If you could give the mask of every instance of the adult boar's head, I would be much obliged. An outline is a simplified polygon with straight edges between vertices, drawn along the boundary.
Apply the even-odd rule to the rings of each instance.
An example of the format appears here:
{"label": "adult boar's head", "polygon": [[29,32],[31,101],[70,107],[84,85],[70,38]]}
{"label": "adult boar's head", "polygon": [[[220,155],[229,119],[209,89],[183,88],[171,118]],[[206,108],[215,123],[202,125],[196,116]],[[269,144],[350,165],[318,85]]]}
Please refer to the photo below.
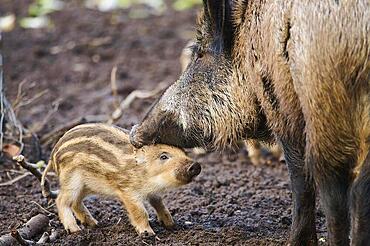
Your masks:
{"label": "adult boar's head", "polygon": [[231,1],[220,1],[208,0],[203,3],[204,7],[199,17],[197,27],[197,36],[193,46],[191,60],[184,72],[176,82],[170,86],[154,104],[141,123],[133,127],[131,134],[131,142],[137,147],[153,143],[161,143],[184,147],[204,147],[208,149],[221,148],[232,145],[242,138],[255,134],[260,126],[264,125],[264,117],[261,117],[257,102],[256,97],[245,88],[245,74],[237,61],[240,48],[237,44],[237,30],[233,22],[232,14],[233,8]]}

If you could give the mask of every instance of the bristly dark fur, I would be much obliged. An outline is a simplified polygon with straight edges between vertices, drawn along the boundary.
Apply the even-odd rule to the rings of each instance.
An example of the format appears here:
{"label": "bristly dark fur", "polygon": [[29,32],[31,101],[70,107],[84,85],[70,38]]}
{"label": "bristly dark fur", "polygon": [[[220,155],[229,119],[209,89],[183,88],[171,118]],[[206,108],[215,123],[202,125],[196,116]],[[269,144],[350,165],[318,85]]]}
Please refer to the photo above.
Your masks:
{"label": "bristly dark fur", "polygon": [[231,16],[232,7],[230,1],[217,1],[209,0],[204,2],[204,6],[205,16],[207,20],[209,30],[211,30],[213,41],[210,47],[211,50],[216,51],[219,55],[222,51],[225,55],[226,54],[230,55],[232,47],[234,35],[234,26],[232,22],[232,14]]}

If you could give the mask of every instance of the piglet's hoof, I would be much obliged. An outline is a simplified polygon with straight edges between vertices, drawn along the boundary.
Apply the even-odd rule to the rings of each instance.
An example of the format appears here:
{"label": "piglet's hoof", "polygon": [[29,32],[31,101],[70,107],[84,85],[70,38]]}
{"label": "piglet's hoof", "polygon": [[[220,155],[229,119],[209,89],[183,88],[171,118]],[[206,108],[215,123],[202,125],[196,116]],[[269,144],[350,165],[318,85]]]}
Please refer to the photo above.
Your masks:
{"label": "piglet's hoof", "polygon": [[68,234],[75,234],[80,232],[81,231],[80,227],[76,226],[74,227],[66,228],[67,235]]}
{"label": "piglet's hoof", "polygon": [[160,241],[160,238],[155,235],[155,234],[147,232],[148,231],[146,231],[142,233],[141,232],[140,237],[144,243],[151,245],[155,245],[157,241]]}
{"label": "piglet's hoof", "polygon": [[91,220],[93,221],[89,221],[82,223],[85,228],[87,228],[91,229],[99,227],[100,224],[95,220]]}

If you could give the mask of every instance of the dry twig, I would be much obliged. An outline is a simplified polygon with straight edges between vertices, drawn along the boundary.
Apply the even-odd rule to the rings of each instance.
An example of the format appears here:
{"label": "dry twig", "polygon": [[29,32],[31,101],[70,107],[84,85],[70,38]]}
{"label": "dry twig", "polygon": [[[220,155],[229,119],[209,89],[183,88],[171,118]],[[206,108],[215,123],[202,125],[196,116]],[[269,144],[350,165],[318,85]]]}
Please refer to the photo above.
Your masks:
{"label": "dry twig", "polygon": [[75,49],[77,47],[86,46],[97,47],[101,46],[106,45],[112,42],[112,37],[108,36],[106,37],[96,38],[92,39],[88,38],[82,38],[80,42],[76,43],[74,41],[70,41],[64,44],[57,46],[52,47],[49,52],[53,55],[56,55],[62,52],[64,52]]}
{"label": "dry twig", "polygon": [[[29,171],[41,182],[42,174],[41,172],[30,163],[26,162],[25,158],[21,155],[19,155],[13,158],[17,163],[18,164],[24,168]],[[49,181],[46,178],[44,186],[41,186],[42,192],[46,198],[50,199],[54,199],[57,198],[58,192],[56,191],[52,191],[50,185]]]}
{"label": "dry twig", "polygon": [[58,111],[60,104],[60,102],[63,100],[59,98],[60,99],[58,99],[52,103],[52,108],[46,115],[41,122],[42,123],[38,123],[31,126],[29,128],[30,131],[36,133],[42,130],[44,127],[49,121],[53,115],[55,113]]}
{"label": "dry twig", "polygon": [[116,78],[117,70],[117,66],[114,66],[112,69],[110,78],[111,80],[111,86],[112,94],[114,98],[114,106],[116,110],[118,108],[120,103],[119,101],[118,94],[118,90]]}
{"label": "dry twig", "polygon": [[55,230],[53,228],[49,237],[49,242],[53,242],[59,237],[59,233]]}
{"label": "dry twig", "polygon": [[136,98],[143,99],[150,98],[155,96],[161,92],[167,87],[167,83],[162,82],[158,84],[158,85],[155,89],[151,91],[141,90],[135,90],[130,93],[126,98],[126,99],[122,100],[119,106],[112,114],[110,118],[107,123],[111,124],[116,122],[122,117],[123,113],[123,111],[127,109]]}
{"label": "dry twig", "polygon": [[12,230],[11,234],[7,234],[0,237],[0,245],[3,246],[7,246],[14,245],[18,242],[22,245],[30,245],[34,244],[34,242],[26,239],[30,239],[46,230],[49,224],[49,219],[46,215],[42,214],[38,214],[30,219],[22,228],[17,230],[15,229]]}
{"label": "dry twig", "polygon": [[[4,96],[3,77],[3,61],[1,53],[0,54],[0,111],[1,109],[0,116],[0,148],[2,151],[3,145],[4,132],[3,125],[4,127],[5,113]],[[0,33],[0,49],[2,44],[2,40],[1,31]]]}
{"label": "dry twig", "polygon": [[24,239],[19,233],[17,229],[13,229],[11,232],[11,236],[21,245],[24,246],[33,245],[34,243],[33,241]]}
{"label": "dry twig", "polygon": [[0,183],[0,187],[2,186],[6,186],[11,185],[20,180],[24,178],[30,174],[28,173],[23,173],[23,174],[16,177],[6,182]]}
{"label": "dry twig", "polygon": [[22,80],[19,84],[18,86],[16,99],[14,101],[12,105],[13,108],[18,105],[24,96],[25,96],[22,90],[23,86],[27,81],[28,80]]}
{"label": "dry twig", "polygon": [[40,239],[37,241],[37,244],[43,244],[47,242],[50,238],[49,234],[47,233],[49,232],[44,232]]}
{"label": "dry twig", "polygon": [[33,245],[35,244],[35,242],[30,240],[24,239],[19,233],[17,229],[13,229],[10,233],[10,234],[19,244],[24,246]]}
{"label": "dry twig", "polygon": [[24,95],[25,96],[22,92],[18,92],[20,98],[18,98],[18,94],[16,100],[13,104],[12,107],[14,111],[16,116],[18,116],[19,111],[21,107],[23,107],[32,103],[43,96],[44,95],[48,92],[48,89],[46,89],[44,90],[39,92],[32,97],[28,99],[24,99]]}
{"label": "dry twig", "polygon": [[43,207],[38,203],[35,201],[31,201],[31,203],[32,203],[39,207],[40,209],[49,214],[55,215],[55,213],[48,210]]}
{"label": "dry twig", "polygon": [[[25,144],[33,149],[31,155],[32,157],[40,153],[37,138],[33,134],[23,127],[21,123],[18,121],[16,112],[13,108],[11,104],[6,98],[4,94],[3,62],[1,52],[1,46],[0,48],[0,157],[2,157],[4,152],[4,148],[5,144],[15,145],[19,147],[19,154],[23,151]],[[18,88],[16,104],[16,108],[23,106],[30,103],[40,97],[46,93],[46,91],[41,92],[29,99],[24,102],[20,99],[23,97],[22,88],[26,81],[22,81]],[[2,37],[0,32],[0,47],[1,45]],[[33,151],[37,149],[37,147],[38,151]],[[30,141],[28,144],[28,140]]]}
{"label": "dry twig", "polygon": [[[20,154],[22,152],[24,147],[23,138],[23,134],[28,132],[17,119],[17,118],[11,105],[8,100],[4,97],[3,92],[0,91],[1,94],[0,97],[2,108],[1,112],[0,129],[0,134],[1,138],[0,143],[0,150],[2,150],[4,145],[4,139],[6,139],[10,142],[16,142],[19,146],[20,150]],[[5,136],[4,132],[5,133],[6,131],[7,135]],[[3,126],[5,126],[5,130],[4,128]]]}

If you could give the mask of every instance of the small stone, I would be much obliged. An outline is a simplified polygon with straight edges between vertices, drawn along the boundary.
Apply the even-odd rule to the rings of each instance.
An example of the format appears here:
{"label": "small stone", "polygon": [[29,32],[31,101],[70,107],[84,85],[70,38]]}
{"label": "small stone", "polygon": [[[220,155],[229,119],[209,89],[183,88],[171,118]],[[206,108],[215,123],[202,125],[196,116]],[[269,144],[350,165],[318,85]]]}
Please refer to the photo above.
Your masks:
{"label": "small stone", "polygon": [[211,205],[210,204],[207,208],[209,214],[212,214],[215,210],[215,206]]}
{"label": "small stone", "polygon": [[288,217],[285,216],[281,218],[280,222],[285,225],[291,225],[291,219]]}
{"label": "small stone", "polygon": [[320,237],[318,241],[320,242],[324,242],[322,243],[326,242],[326,239],[324,237],[321,237],[321,239]]}

